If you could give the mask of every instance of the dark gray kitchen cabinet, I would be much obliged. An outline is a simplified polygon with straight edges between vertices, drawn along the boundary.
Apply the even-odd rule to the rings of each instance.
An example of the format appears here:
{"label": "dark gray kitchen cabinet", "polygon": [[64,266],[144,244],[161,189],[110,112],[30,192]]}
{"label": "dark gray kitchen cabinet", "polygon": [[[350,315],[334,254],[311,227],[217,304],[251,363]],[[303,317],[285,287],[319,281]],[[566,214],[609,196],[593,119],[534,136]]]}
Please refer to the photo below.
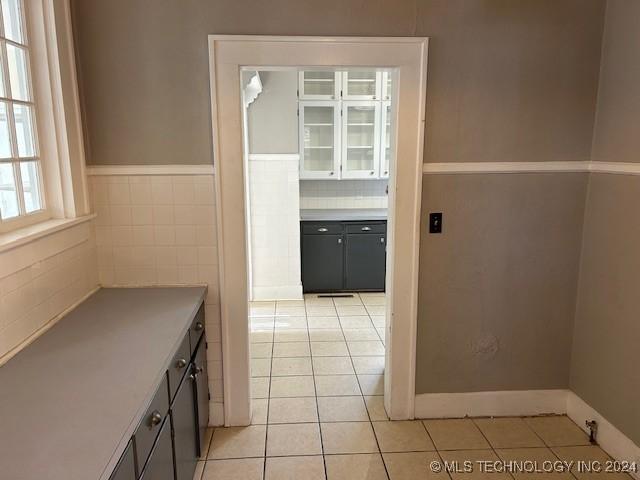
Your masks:
{"label": "dark gray kitchen cabinet", "polygon": [[384,290],[385,283],[386,243],[385,233],[347,233],[346,237],[345,268],[345,289],[354,291],[361,290]]}
{"label": "dark gray kitchen cabinet", "polygon": [[315,233],[302,235],[302,281],[305,292],[333,291],[343,284],[344,270],[344,237],[343,233],[337,234],[319,232]]}
{"label": "dark gray kitchen cabinet", "polygon": [[173,446],[175,454],[175,462],[176,480],[192,480],[194,475],[198,454],[196,424],[197,426],[196,408],[193,385],[195,378],[193,374],[185,376],[176,394],[171,407],[171,418],[173,430]]}
{"label": "dark gray kitchen cabinet", "polygon": [[174,467],[170,419],[167,415],[158,436],[140,479],[141,480],[174,480]]}
{"label": "dark gray kitchen cabinet", "polygon": [[302,221],[301,226],[301,248],[302,282],[304,292],[320,293],[325,292],[358,291],[385,291],[386,253],[386,221],[374,221],[312,222]]}
{"label": "dark gray kitchen cabinet", "polygon": [[121,457],[116,468],[108,480],[135,480],[136,476],[133,446],[133,442],[131,439],[125,451]]}
{"label": "dark gray kitchen cabinet", "polygon": [[206,432],[209,421],[209,395],[206,351],[207,345],[203,338],[199,343],[193,359],[193,377],[194,375],[193,387],[196,411],[196,428],[197,438],[196,443],[198,456],[202,456],[205,452],[206,446]]}

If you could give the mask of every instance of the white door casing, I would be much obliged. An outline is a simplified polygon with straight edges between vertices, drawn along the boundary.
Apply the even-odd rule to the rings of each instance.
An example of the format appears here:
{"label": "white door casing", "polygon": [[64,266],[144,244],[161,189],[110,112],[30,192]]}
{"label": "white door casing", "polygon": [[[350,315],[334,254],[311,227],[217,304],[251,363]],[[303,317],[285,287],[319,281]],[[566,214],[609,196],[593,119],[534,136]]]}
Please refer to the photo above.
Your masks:
{"label": "white door casing", "polygon": [[395,153],[390,172],[387,271],[387,301],[385,381],[385,406],[391,419],[409,419],[414,417],[419,244],[428,38],[334,37],[290,37],[211,35],[209,39],[211,102],[217,209],[224,389],[225,425],[249,425],[251,418],[246,233],[242,127],[242,101],[240,89],[240,73],[242,66],[252,68],[321,66],[326,67],[358,67],[394,69],[394,89],[392,112],[396,120],[392,134],[392,143]]}

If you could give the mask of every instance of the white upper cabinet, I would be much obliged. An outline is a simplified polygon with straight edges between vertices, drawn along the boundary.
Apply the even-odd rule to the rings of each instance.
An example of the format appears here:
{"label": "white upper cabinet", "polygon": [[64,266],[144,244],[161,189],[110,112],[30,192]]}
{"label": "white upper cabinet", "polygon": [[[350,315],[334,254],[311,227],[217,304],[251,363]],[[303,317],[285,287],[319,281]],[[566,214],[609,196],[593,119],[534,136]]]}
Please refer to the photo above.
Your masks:
{"label": "white upper cabinet", "polygon": [[390,165],[391,153],[391,101],[383,101],[381,104],[381,119],[380,123],[381,129],[380,163],[379,178],[388,178]]}
{"label": "white upper cabinet", "polygon": [[339,101],[299,101],[299,120],[300,130],[299,134],[300,148],[300,178],[307,179],[340,179],[340,158],[339,154],[340,136],[339,124],[340,116]]}
{"label": "white upper cabinet", "polygon": [[388,178],[391,158],[391,93],[392,73],[372,70],[351,70],[344,72],[335,72],[323,70],[299,71],[298,95],[300,159],[300,179],[371,179]]}
{"label": "white upper cabinet", "polygon": [[382,72],[378,72],[373,70],[353,70],[342,73],[342,98],[345,100],[379,100],[381,97],[381,88]]}
{"label": "white upper cabinet", "polygon": [[317,70],[319,71],[307,71],[299,72],[298,90],[299,98],[303,100],[334,100],[339,99],[340,95],[341,81],[341,73],[337,72]]}
{"label": "white upper cabinet", "polygon": [[380,162],[380,102],[372,101],[344,101],[342,108],[342,135],[341,178],[378,178]]}

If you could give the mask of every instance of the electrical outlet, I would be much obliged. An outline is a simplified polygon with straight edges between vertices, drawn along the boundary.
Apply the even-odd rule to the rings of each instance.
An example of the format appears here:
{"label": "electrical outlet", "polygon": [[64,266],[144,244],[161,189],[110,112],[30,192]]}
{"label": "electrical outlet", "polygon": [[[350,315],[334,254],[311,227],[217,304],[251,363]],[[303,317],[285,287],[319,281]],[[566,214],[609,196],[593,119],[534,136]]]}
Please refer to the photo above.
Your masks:
{"label": "electrical outlet", "polygon": [[433,212],[429,214],[429,234],[437,234],[442,233],[442,212]]}

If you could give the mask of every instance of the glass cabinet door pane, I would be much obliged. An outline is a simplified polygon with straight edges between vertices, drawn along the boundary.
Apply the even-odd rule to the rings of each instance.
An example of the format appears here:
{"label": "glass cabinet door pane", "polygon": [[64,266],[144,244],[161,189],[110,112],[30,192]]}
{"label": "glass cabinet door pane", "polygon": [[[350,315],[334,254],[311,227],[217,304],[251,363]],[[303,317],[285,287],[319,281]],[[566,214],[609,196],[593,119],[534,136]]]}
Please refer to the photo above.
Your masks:
{"label": "glass cabinet door pane", "polygon": [[374,98],[376,94],[376,85],[377,71],[347,71],[346,94],[347,97],[360,97],[364,96]]}
{"label": "glass cabinet door pane", "polygon": [[346,106],[346,158],[343,163],[343,168],[348,171],[370,171],[374,170],[375,129],[375,121],[376,111],[375,106]]}
{"label": "glass cabinet door pane", "polygon": [[303,153],[304,169],[308,171],[332,171],[334,168],[334,106],[303,106],[303,145],[304,149]]}
{"label": "glass cabinet door pane", "polygon": [[305,71],[303,74],[303,96],[320,97],[334,98],[335,94],[335,73],[330,71]]}

